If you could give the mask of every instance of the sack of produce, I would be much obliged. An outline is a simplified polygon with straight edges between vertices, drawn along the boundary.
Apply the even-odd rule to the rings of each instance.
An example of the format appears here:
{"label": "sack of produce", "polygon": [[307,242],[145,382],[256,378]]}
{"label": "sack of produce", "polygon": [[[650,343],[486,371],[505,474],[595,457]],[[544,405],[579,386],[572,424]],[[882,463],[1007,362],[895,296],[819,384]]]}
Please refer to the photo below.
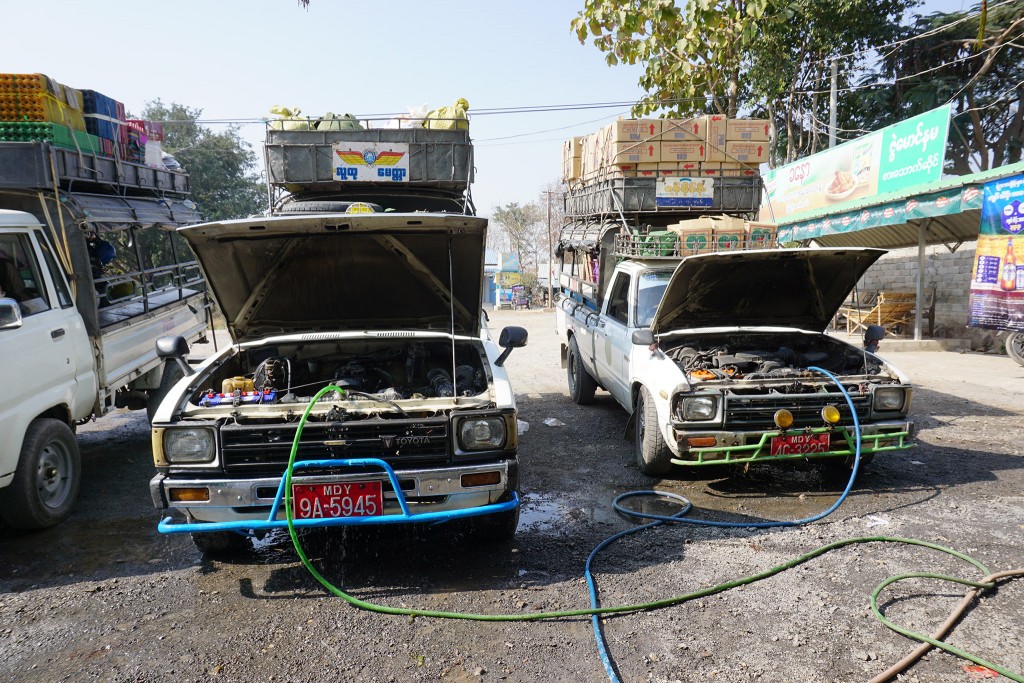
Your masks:
{"label": "sack of produce", "polygon": [[427,113],[424,123],[424,128],[450,130],[467,130],[469,126],[468,115],[469,102],[463,98],[459,98],[454,105],[433,110]]}
{"label": "sack of produce", "polygon": [[277,115],[280,118],[269,121],[269,128],[276,130],[309,130],[311,126],[307,118],[298,118],[301,113],[301,109],[297,108],[291,108],[280,105],[275,105],[270,108],[270,113]]}

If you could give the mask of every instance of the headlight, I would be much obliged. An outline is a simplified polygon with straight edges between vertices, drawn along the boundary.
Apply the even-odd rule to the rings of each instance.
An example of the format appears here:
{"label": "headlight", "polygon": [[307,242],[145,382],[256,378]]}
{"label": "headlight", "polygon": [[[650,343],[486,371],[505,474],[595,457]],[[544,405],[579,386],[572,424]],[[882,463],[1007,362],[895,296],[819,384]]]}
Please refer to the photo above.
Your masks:
{"label": "headlight", "polygon": [[683,420],[692,421],[705,421],[713,419],[716,416],[718,399],[717,396],[695,396],[683,398],[678,406],[677,412],[677,416]]}
{"label": "headlight", "polygon": [[164,432],[163,441],[164,455],[168,463],[199,463],[213,461],[215,453],[215,442],[213,430],[204,428],[193,428],[189,429],[168,429]]}
{"label": "headlight", "polygon": [[874,396],[874,409],[881,411],[895,411],[903,409],[905,401],[905,389],[902,387],[883,387],[875,389]]}
{"label": "headlight", "polygon": [[498,448],[504,446],[506,434],[505,420],[500,417],[474,417],[462,420],[459,424],[458,431],[459,444],[462,450],[482,450]]}

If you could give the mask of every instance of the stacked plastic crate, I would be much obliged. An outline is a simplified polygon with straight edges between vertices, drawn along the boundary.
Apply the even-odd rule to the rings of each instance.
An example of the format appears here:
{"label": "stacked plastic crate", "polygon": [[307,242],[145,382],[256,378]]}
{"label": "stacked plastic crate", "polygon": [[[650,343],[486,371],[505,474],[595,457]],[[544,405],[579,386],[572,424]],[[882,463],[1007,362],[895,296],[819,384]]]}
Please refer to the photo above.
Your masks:
{"label": "stacked plastic crate", "polygon": [[98,137],[105,155],[125,157],[124,150],[128,142],[128,132],[125,122],[126,117],[124,104],[94,90],[82,90],[84,109],[84,117],[86,129],[89,133]]}
{"label": "stacked plastic crate", "polygon": [[46,141],[58,146],[75,149],[94,154],[103,152],[103,147],[97,138],[87,132],[83,111],[83,98],[80,91],[61,84],[42,74],[0,74],[0,141]]}

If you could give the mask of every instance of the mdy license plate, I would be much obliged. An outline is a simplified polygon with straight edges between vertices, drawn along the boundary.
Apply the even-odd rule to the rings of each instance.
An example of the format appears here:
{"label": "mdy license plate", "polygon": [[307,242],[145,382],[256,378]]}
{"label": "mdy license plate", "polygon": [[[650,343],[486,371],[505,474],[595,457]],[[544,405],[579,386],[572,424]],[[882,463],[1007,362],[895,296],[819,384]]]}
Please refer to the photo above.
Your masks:
{"label": "mdy license plate", "polygon": [[770,445],[770,455],[799,455],[828,452],[830,444],[830,432],[824,432],[816,434],[797,433],[781,435],[772,437]]}
{"label": "mdy license plate", "polygon": [[293,516],[297,519],[307,519],[374,516],[382,514],[384,509],[382,487],[382,481],[367,481],[363,482],[292,484]]}

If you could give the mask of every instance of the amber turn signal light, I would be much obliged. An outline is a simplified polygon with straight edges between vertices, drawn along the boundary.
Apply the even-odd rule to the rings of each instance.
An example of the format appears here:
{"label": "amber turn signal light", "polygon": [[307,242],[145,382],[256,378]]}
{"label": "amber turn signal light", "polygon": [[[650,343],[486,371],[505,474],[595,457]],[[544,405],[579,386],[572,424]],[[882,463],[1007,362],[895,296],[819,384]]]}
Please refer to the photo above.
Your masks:
{"label": "amber turn signal light", "polygon": [[206,502],[210,500],[210,496],[209,489],[204,487],[197,488],[171,488],[168,493],[170,501],[175,502]]}
{"label": "amber turn signal light", "polygon": [[487,472],[462,475],[460,484],[464,487],[470,487],[490,485],[495,485],[500,483],[501,475],[499,471]]}

